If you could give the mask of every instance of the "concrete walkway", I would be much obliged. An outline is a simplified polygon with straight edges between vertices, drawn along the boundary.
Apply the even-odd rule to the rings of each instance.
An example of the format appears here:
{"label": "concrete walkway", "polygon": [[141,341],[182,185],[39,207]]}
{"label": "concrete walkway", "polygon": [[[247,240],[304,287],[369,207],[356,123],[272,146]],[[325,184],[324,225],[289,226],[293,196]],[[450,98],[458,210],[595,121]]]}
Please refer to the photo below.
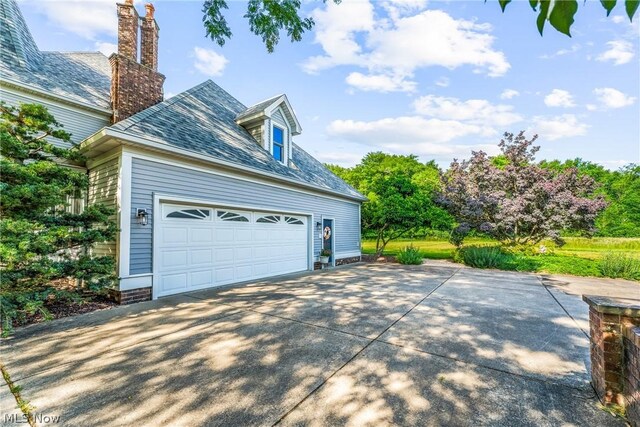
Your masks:
{"label": "concrete walkway", "polygon": [[[588,372],[587,306],[579,298],[579,287],[569,278],[542,278],[535,275],[468,269],[453,265],[434,263],[415,267],[379,264],[360,265],[229,288],[204,291],[65,319],[22,329],[2,343],[1,356],[15,383],[23,387],[22,395],[36,407],[35,416],[60,416],[59,425],[88,426],[174,425],[298,425],[543,426],[625,425],[621,421],[598,409]],[[10,425],[4,414],[17,412],[12,397],[3,386],[0,395],[1,422]],[[615,286],[628,297],[640,296],[640,285],[618,282],[593,285],[593,289]]]}

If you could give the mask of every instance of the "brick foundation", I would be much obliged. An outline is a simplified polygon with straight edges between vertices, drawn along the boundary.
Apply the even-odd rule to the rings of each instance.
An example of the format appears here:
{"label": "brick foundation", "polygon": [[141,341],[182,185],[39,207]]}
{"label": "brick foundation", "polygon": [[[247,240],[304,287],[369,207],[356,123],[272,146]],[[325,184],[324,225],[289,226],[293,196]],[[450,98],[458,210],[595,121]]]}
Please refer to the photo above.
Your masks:
{"label": "brick foundation", "polygon": [[338,259],[336,261],[336,266],[344,265],[354,263],[360,262],[362,257],[358,256],[354,256],[356,257],[350,257]]}
{"label": "brick foundation", "polygon": [[591,344],[591,372],[593,385],[600,399],[606,404],[615,404],[625,408],[631,425],[635,427],[640,427],[640,300],[615,300],[611,298],[583,296],[584,301],[590,305],[589,313]]}
{"label": "brick foundation", "polygon": [[124,305],[146,301],[152,300],[152,287],[146,287],[144,288],[140,288],[129,290],[122,291],[118,290],[110,290],[109,295],[119,304]]}
{"label": "brick foundation", "polygon": [[361,258],[362,261],[371,263],[373,262],[388,263],[392,263],[397,262],[397,260],[395,256],[382,255],[383,256],[377,257],[373,254],[364,254]]}

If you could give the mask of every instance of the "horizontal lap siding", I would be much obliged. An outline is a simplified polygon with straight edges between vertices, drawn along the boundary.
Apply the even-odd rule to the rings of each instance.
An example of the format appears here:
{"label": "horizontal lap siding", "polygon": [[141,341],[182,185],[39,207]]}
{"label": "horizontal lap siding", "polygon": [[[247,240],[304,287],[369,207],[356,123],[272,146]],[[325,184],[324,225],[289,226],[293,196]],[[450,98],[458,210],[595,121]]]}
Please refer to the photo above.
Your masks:
{"label": "horizontal lap siding", "polygon": [[[359,208],[358,204],[294,191],[178,167],[141,159],[134,158],[132,164],[132,212],[138,208],[153,209],[153,197],[154,193],[235,205],[246,205],[261,209],[277,211],[300,211],[314,213],[314,221],[319,221],[322,215],[336,219],[336,252],[360,251]],[[153,211],[148,226],[140,226],[133,220],[131,225],[130,274],[142,274],[152,272],[152,223],[154,215]],[[319,253],[321,243],[314,225],[314,255]]]}
{"label": "horizontal lap siding", "polygon": [[[80,142],[104,127],[110,125],[110,116],[98,117],[86,113],[81,109],[74,109],[73,107],[65,108],[54,104],[45,99],[32,94],[26,95],[11,91],[3,87],[1,90],[1,97],[3,101],[12,106],[17,106],[22,103],[33,103],[40,104],[46,107],[56,120],[63,125],[63,130],[72,134],[71,140],[76,143]],[[55,145],[69,146],[61,142]]]}
{"label": "horizontal lap siding", "polygon": [[[104,163],[89,171],[89,175],[90,185],[88,193],[88,204],[94,204],[100,203],[117,210],[117,196],[119,168],[119,158],[114,159]],[[97,255],[116,255],[116,242],[108,242],[95,245],[92,252]],[[116,220],[116,213],[111,219]]]}

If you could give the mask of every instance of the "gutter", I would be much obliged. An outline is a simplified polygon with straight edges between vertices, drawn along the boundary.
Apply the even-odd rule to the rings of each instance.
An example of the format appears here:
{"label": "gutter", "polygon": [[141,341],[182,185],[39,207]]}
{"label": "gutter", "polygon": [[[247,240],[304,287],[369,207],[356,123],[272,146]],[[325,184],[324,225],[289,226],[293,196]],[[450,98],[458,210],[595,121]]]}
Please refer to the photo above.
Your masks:
{"label": "gutter", "polygon": [[312,190],[316,192],[324,193],[343,198],[360,202],[369,201],[365,196],[353,196],[340,192],[301,181],[289,178],[219,159],[204,154],[158,142],[145,138],[130,135],[124,132],[105,127],[80,143],[80,151],[85,152],[92,148],[98,147],[111,139],[117,139],[123,142],[127,142],[131,145],[142,147],[171,154],[198,160],[207,163],[222,167],[226,169],[239,170],[251,175],[260,176],[273,180]]}

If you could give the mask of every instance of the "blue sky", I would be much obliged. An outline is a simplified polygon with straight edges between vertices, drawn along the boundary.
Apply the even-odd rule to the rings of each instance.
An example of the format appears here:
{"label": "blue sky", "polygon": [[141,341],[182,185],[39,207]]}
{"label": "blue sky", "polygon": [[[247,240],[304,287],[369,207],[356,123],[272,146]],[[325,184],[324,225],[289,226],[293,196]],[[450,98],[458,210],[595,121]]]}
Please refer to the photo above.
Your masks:
{"label": "blue sky", "polygon": [[[340,5],[315,1],[304,2],[303,13],[314,17],[317,26],[298,43],[290,43],[284,35],[274,54],[268,54],[261,40],[249,32],[246,20],[242,18],[247,3],[230,1],[227,17],[234,35],[222,48],[203,36],[201,1],[155,1],[156,17],[160,27],[159,70],[166,75],[165,92],[168,97],[210,78],[248,106],[279,93],[287,94],[304,129],[296,142],[320,160],[345,165],[355,164],[366,152],[377,151],[418,155],[423,160],[435,159],[444,167],[454,158],[468,157],[471,150],[481,149],[495,154],[502,131],[539,133],[540,159],[581,157],[614,169],[631,162],[640,162],[640,106],[639,15],[632,25],[625,16],[622,1],[607,19],[599,1],[580,2],[571,39],[548,27],[543,38],[537,32],[534,13],[525,1],[512,2],[503,15],[496,1],[445,1],[399,0],[378,1],[346,0]],[[93,51],[111,52],[116,41],[115,1],[59,1],[25,0],[19,3],[38,45],[42,50]],[[143,2],[136,2],[139,12],[143,14]]]}

